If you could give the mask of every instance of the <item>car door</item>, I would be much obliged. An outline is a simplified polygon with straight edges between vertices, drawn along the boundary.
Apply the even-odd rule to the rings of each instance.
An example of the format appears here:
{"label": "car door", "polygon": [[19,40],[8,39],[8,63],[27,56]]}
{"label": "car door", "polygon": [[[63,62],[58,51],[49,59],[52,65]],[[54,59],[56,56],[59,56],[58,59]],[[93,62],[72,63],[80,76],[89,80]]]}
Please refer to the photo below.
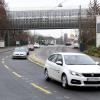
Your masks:
{"label": "car door", "polygon": [[55,69],[56,65],[55,67],[56,64],[55,63],[57,58],[57,54],[55,54],[51,55],[48,59],[48,66],[47,64],[48,68],[48,73],[51,78],[55,79],[55,73],[56,67]]}
{"label": "car door", "polygon": [[[63,59],[61,54],[59,54],[58,53],[57,58],[54,65],[55,67],[54,66],[55,70],[54,69],[55,73],[54,71],[55,74],[55,78],[56,80],[61,81],[61,77],[63,65]],[[57,62],[61,62],[61,64],[57,64]]]}

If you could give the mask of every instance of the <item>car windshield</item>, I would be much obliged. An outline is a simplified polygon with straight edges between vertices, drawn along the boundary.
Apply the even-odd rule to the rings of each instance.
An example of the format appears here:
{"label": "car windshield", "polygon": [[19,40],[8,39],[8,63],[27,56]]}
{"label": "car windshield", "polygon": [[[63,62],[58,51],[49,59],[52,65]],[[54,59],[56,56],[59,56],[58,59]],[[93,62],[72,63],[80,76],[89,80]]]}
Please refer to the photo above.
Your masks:
{"label": "car windshield", "polygon": [[13,51],[18,52],[25,52],[26,51],[25,48],[15,48],[15,50]]}
{"label": "car windshield", "polygon": [[65,64],[70,65],[95,65],[96,64],[95,61],[88,56],[86,55],[66,55],[64,56]]}
{"label": "car windshield", "polygon": [[74,43],[78,43],[78,40],[74,40]]}

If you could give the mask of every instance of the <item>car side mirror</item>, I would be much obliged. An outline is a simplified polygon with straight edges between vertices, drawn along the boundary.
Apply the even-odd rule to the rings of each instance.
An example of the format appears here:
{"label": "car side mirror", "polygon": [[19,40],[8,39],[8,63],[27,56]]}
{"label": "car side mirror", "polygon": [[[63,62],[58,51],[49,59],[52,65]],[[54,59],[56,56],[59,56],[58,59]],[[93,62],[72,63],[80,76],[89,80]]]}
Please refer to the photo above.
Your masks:
{"label": "car side mirror", "polygon": [[100,65],[100,62],[96,62],[96,65]]}
{"label": "car side mirror", "polygon": [[56,63],[57,65],[61,65],[62,67],[63,63],[61,61],[57,61]]}

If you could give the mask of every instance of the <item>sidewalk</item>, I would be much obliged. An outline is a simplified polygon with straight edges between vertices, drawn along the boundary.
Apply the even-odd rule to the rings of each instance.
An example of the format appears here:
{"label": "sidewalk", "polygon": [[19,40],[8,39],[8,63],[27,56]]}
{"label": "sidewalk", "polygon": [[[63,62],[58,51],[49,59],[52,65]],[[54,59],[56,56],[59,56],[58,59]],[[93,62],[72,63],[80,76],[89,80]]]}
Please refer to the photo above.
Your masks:
{"label": "sidewalk", "polygon": [[0,48],[0,53],[7,52],[7,51],[11,51],[15,48],[13,47],[7,47],[3,48]]}

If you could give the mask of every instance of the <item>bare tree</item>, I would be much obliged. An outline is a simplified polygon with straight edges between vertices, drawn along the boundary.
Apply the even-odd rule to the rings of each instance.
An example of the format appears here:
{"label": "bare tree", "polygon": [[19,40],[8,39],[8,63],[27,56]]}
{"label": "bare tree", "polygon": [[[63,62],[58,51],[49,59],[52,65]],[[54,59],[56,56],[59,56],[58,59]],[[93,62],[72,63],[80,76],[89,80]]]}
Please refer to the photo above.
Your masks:
{"label": "bare tree", "polygon": [[[82,38],[85,44],[88,45],[95,45],[96,39],[96,15],[100,14],[100,8],[99,4],[97,0],[93,0],[93,2],[90,1],[89,6],[87,12],[87,22],[84,26],[83,24],[82,31]],[[90,27],[88,29],[86,26],[86,25]]]}
{"label": "bare tree", "polygon": [[6,8],[6,5],[4,0],[0,0],[0,39],[4,39],[5,34],[6,32],[5,33],[5,28],[6,28],[8,23],[7,22]]}

